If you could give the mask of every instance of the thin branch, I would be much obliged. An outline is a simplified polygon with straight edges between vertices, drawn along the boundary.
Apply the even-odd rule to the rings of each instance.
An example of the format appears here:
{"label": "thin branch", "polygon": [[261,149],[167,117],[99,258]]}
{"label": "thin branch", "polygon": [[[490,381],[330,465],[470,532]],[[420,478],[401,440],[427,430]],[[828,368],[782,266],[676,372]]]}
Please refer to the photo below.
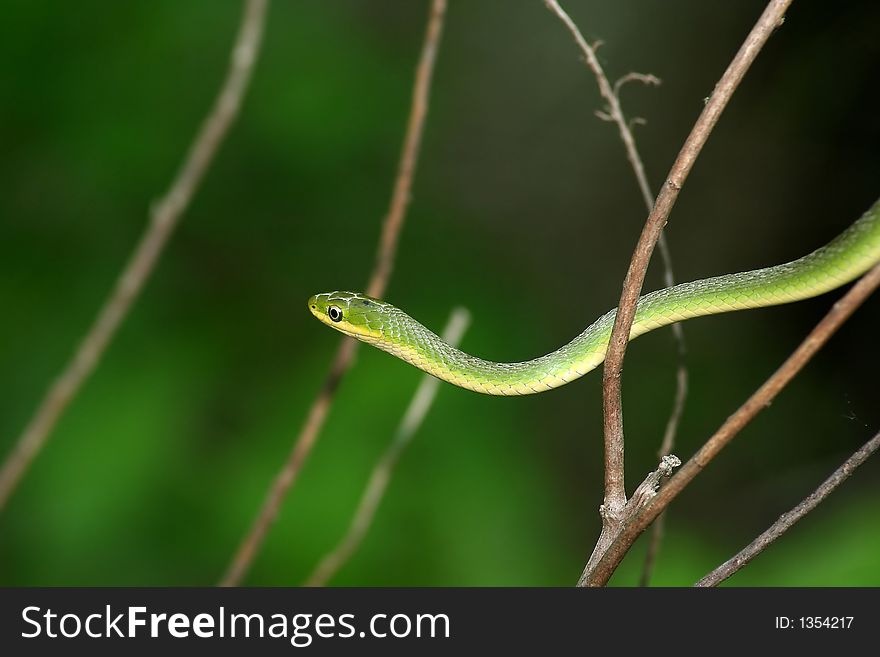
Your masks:
{"label": "thin branch", "polygon": [[[427,373],[422,379],[406,411],[392,441],[375,466],[360,500],[347,532],[334,549],[326,554],[306,581],[305,586],[324,586],[353,555],[360,546],[370,526],[399,459],[420,427],[436,396],[440,381]],[[470,321],[469,313],[464,308],[457,308],[453,312],[442,334],[445,341],[454,346],[459,344]]]}
{"label": "thin branch", "polygon": [[[631,82],[657,86],[662,82],[654,75],[631,72],[617,80],[612,87],[595,53],[596,48],[588,44],[574,22],[555,0],[544,0],[547,7],[556,14],[569,30],[583,53],[586,63],[596,78],[600,93],[607,103],[607,109],[596,114],[601,118],[617,124],[620,137],[636,179],[647,212],[651,213],[654,203],[654,195],[650,187],[642,160],[637,148],[630,124],[623,111],[619,96],[622,87]],[[672,328],[677,347],[678,361],[676,379],[676,391],[672,410],[666,426],[659,454],[661,458],[672,451],[688,392],[688,373],[686,365],[686,343],[682,325],[677,323]],[[664,272],[663,277],[666,288],[675,285],[672,258],[665,233],[661,231],[659,235],[659,243]],[[655,530],[655,535],[651,543],[642,576],[642,585],[647,585],[661,538],[659,530]],[[606,506],[615,493],[619,481],[613,468],[611,477],[606,466],[605,499]],[[621,444],[619,482],[623,487],[623,465]]]}
{"label": "thin branch", "polygon": [[607,550],[618,531],[626,502],[624,470],[624,439],[620,380],[624,357],[637,304],[651,256],[679,193],[698,155],[739,83],[774,29],[780,24],[784,13],[792,0],[771,0],[763,13],[721,78],[697,120],[674,163],[645,223],[628,268],[606,355],[603,372],[603,389],[605,492],[604,502],[600,507],[603,527],[590,561]]}
{"label": "thin branch", "polygon": [[827,479],[812,493],[793,509],[783,515],[768,529],[732,558],[719,566],[693,585],[699,587],[714,587],[737,572],[762,552],[806,515],[814,509],[844,481],[866,460],[880,447],[880,433],[878,433],[849,458]]}
{"label": "thin branch", "polygon": [[[389,209],[384,219],[376,261],[367,289],[367,294],[374,297],[382,297],[392,271],[399,236],[411,196],[411,187],[429,103],[429,92],[446,9],[446,0],[433,0],[419,62],[417,66],[410,113]],[[311,407],[306,420],[287,460],[273,482],[259,511],[238,549],[220,583],[221,586],[236,586],[242,581],[262,544],[286,494],[297,478],[302,466],[315,443],[334,399],[337,386],[352,364],[358,343],[349,337],[341,341],[329,373]]]}
{"label": "thin branch", "polygon": [[61,416],[95,368],[152,273],[165,245],[197,190],[238,112],[256,63],[265,22],[268,0],[246,0],[226,79],[181,168],[166,195],[153,206],[150,213],[150,222],[90,328],[79,344],[72,358],[54,381],[0,470],[0,510],[4,506],[28,467],[44,445]]}
{"label": "thin branch", "polygon": [[[688,389],[688,373],[685,363],[684,343],[682,339],[679,343],[679,365],[676,378],[677,384],[673,409],[667,423],[660,449],[658,451],[658,457],[671,453],[674,447],[677,431],[683,411]],[[662,513],[653,524],[639,581],[639,586],[648,586],[651,578],[663,538],[665,530],[666,514]],[[659,243],[662,252],[665,242],[662,235]],[[678,327],[681,325],[676,323],[673,327]]]}
{"label": "thin branch", "polygon": [[699,154],[737,87],[773,31],[779,24],[792,0],[771,0],[767,7],[721,78],[684,144],[648,217],[636,247],[625,279],[617,313],[609,342],[603,372],[603,397],[606,481],[605,526],[614,525],[626,502],[624,474],[624,442],[621,394],[621,371],[637,304],[651,256],[679,193]]}
{"label": "thin branch", "polygon": [[880,263],[870,270],[838,301],[776,372],[733,414],[721,426],[700,449],[655,496],[643,505],[628,505],[618,530],[594,566],[585,570],[579,582],[579,586],[601,586],[605,585],[636,539],[647,527],[718,453],[762,410],[767,407],[851,315],[880,285]]}
{"label": "thin branch", "polygon": [[[617,80],[613,87],[613,96],[619,99],[620,89],[625,85],[631,82],[639,82],[648,86],[658,86],[661,84],[661,80],[652,74],[643,74],[636,72],[630,72]],[[651,202],[654,196],[650,196]]]}

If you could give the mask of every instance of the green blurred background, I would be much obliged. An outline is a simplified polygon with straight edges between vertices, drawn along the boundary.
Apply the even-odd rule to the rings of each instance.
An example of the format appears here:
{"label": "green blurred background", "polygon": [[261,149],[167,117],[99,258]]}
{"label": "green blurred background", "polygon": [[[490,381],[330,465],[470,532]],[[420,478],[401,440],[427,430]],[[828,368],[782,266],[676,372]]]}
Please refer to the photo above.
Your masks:
{"label": "green blurred background", "polygon": [[[290,448],[339,341],[309,315],[304,300],[314,292],[365,286],[393,179],[427,12],[428,0],[275,0],[270,10],[264,50],[242,113],[133,313],[0,517],[0,583],[7,585],[197,585],[217,582]],[[614,304],[645,213],[614,128],[592,116],[602,103],[570,37],[539,0],[451,0],[413,199],[387,298],[437,330],[457,303],[474,315],[463,348],[498,361],[530,358],[557,347]],[[0,448],[5,455],[105,297],[146,222],[148,206],[165,191],[223,78],[242,5],[231,0],[48,3],[10,0],[0,23],[0,313]],[[331,583],[341,585],[572,585],[596,539],[601,498],[601,376],[596,372],[558,391],[527,398],[490,398],[444,385],[412,448],[405,454],[363,547]],[[833,238],[877,198],[880,167],[876,92],[880,71],[880,3],[796,3],[720,121],[677,203],[667,230],[680,281],[767,265],[798,257]],[[880,299],[872,298],[770,407],[676,500],[653,582],[687,586],[743,546],[810,491],[880,427],[877,378]],[[636,134],[654,187],[661,181],[711,89],[763,7],[762,1],[564,2],[588,38],[606,42],[598,53],[613,78],[635,69],[662,77],[661,88],[626,87],[624,109],[648,120]],[[298,585],[343,533],[375,459],[384,450],[421,374],[378,351],[362,349],[313,452],[247,580],[247,584]],[[795,305],[687,322],[691,390],[676,452],[685,459],[777,367],[840,293]],[[729,583],[739,585],[880,585],[880,459],[873,459],[811,516]],[[628,353],[624,377],[629,490],[652,468],[674,392],[675,353],[669,329],[639,339]],[[611,583],[635,584],[646,542],[640,540]],[[646,287],[660,287],[660,269],[653,264]]]}

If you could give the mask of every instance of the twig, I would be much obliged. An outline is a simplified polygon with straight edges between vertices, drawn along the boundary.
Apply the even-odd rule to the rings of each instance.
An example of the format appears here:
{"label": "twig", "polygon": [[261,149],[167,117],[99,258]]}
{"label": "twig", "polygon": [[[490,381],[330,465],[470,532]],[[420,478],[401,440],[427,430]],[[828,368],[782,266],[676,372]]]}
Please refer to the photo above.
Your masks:
{"label": "twig", "polygon": [[699,587],[714,587],[737,572],[762,552],[820,503],[844,481],[866,460],[880,447],[880,433],[878,433],[849,458],[811,494],[793,509],[783,515],[768,529],[732,558],[719,566],[693,585]]}
{"label": "twig", "polygon": [[786,9],[793,0],[771,0],[764,12],[720,80],[695,124],[671,169],[642,231],[626,275],[603,369],[603,399],[606,479],[605,520],[602,525],[615,525],[626,501],[624,474],[624,442],[621,394],[621,372],[638,299],[652,253],[680,191],[698,156],[724,109],[750,66],[773,31],[779,24]]}
{"label": "twig", "polygon": [[[305,582],[305,586],[324,586],[353,555],[359,547],[371,524],[400,456],[409,444],[421,425],[435,398],[440,381],[427,373],[421,381],[388,448],[375,465],[346,534],[332,551],[328,552]],[[454,346],[459,344],[470,321],[469,313],[464,308],[457,308],[453,312],[442,334],[445,341]]]}
{"label": "twig", "polygon": [[[366,293],[374,298],[383,296],[392,270],[399,236],[410,200],[412,180],[415,170],[429,102],[429,91],[446,9],[446,0],[433,0],[419,62],[417,66],[410,113],[389,209],[384,219],[376,260]],[[349,337],[341,341],[329,373],[312,405],[290,455],[268,491],[265,500],[221,581],[220,586],[237,586],[245,575],[262,544],[286,494],[295,481],[318,436],[334,399],[337,386],[352,364],[358,343]]]}
{"label": "twig", "polygon": [[766,408],[848,318],[880,285],[880,263],[869,271],[838,301],[776,372],[733,414],[721,426],[715,433],[658,493],[643,506],[628,505],[622,522],[601,557],[595,560],[594,566],[585,570],[579,582],[580,586],[604,586],[638,536],[702,470],[760,411]]}
{"label": "twig", "polygon": [[603,372],[603,388],[605,492],[604,502],[600,507],[603,526],[593,554],[602,553],[608,548],[618,531],[626,502],[624,471],[624,444],[620,378],[625,353],[639,297],[650,258],[679,193],[697,157],[738,85],[774,29],[780,24],[784,13],[792,0],[771,0],[716,86],[676,159],[646,221],[629,265],[607,351]]}
{"label": "twig", "polygon": [[[544,0],[547,7],[556,14],[568,28],[584,55],[586,63],[596,78],[600,93],[607,103],[607,109],[596,113],[599,118],[616,123],[620,136],[640,190],[647,212],[651,212],[654,202],[654,195],[650,187],[642,160],[637,148],[630,124],[625,117],[619,97],[620,89],[628,83],[637,81],[647,85],[658,85],[662,82],[656,76],[631,72],[618,79],[612,87],[595,53],[596,47],[589,45],[574,22],[555,0]],[[678,361],[676,380],[676,391],[672,410],[666,426],[659,454],[661,458],[672,451],[688,393],[688,373],[686,365],[686,343],[682,326],[678,323],[672,325],[673,335],[677,345]],[[659,245],[664,268],[664,285],[669,288],[675,284],[672,259],[665,233],[661,231],[659,237]],[[661,538],[661,524],[658,520],[647,555],[641,583],[647,585]],[[609,489],[606,478],[606,495]],[[623,474],[621,461],[621,482]]]}
{"label": "twig", "polygon": [[187,208],[238,112],[256,62],[261,42],[268,0],[246,0],[226,79],[183,164],[166,195],[153,206],[150,213],[150,222],[90,328],[79,344],[72,358],[54,381],[0,470],[0,510],[4,506],[28,467],[45,443],[62,414],[91,374],[152,273],[167,241]]}
{"label": "twig", "polygon": [[[660,457],[671,452],[674,447],[675,439],[687,396],[688,386],[688,373],[685,363],[684,344],[683,340],[678,343],[680,348],[677,375],[676,395],[672,412],[668,420],[661,446],[657,453]],[[639,580],[639,586],[648,586],[651,578],[665,531],[666,514],[662,513],[656,520],[652,526],[642,570]],[[665,242],[661,233],[661,252]],[[674,327],[680,327],[680,324],[675,324]]]}
{"label": "twig", "polygon": [[[619,99],[620,89],[628,83],[636,81],[649,86],[658,86],[661,84],[661,80],[652,74],[644,74],[636,72],[630,72],[617,80],[613,87],[613,96]],[[653,199],[652,195],[649,199]]]}

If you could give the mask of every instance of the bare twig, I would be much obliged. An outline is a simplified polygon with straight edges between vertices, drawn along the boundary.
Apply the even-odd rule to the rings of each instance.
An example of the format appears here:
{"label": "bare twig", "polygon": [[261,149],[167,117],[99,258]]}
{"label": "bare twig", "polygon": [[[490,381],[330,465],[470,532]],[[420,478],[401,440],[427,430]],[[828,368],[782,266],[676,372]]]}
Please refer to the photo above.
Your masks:
{"label": "bare twig", "polygon": [[197,190],[238,112],[257,59],[264,26],[268,0],[246,0],[226,79],[183,164],[166,195],[152,207],[149,223],[114,287],[71,359],[55,380],[32,417],[0,471],[0,510],[4,506],[29,465],[46,442],[56,423],[94,369],[149,278],[166,243]]}
{"label": "bare twig", "polygon": [[[446,0],[433,0],[419,62],[416,70],[411,109],[389,209],[384,219],[376,260],[366,293],[377,298],[383,295],[392,270],[399,236],[410,199],[412,181],[416,166],[429,100],[429,91],[446,9]],[[337,386],[352,364],[358,343],[349,337],[341,341],[329,373],[312,405],[290,455],[269,489],[265,500],[220,583],[221,586],[236,586],[241,582],[262,544],[286,494],[295,481],[318,436],[334,399]]]}
{"label": "bare twig", "polygon": [[695,583],[695,587],[713,587],[733,575],[757,556],[826,498],[880,447],[880,433],[878,433],[850,457],[827,479],[812,493],[794,508],[781,516],[775,523],[731,559],[722,564]]}
{"label": "bare twig", "polygon": [[[620,89],[625,85],[631,82],[638,82],[650,86],[658,86],[661,84],[661,80],[652,74],[644,74],[636,72],[630,72],[617,80],[613,87],[614,96],[619,99]],[[654,196],[649,196],[651,202]]]}
{"label": "bare twig", "polygon": [[[651,213],[654,199],[641,157],[636,146],[630,123],[623,112],[619,97],[620,89],[626,84],[636,81],[648,85],[658,85],[662,82],[654,75],[631,72],[618,79],[612,87],[595,53],[596,46],[589,45],[574,22],[555,0],[544,0],[547,7],[556,14],[569,30],[583,53],[586,63],[596,78],[600,93],[607,103],[606,109],[596,113],[599,118],[613,122],[618,126],[619,134],[639,187],[647,212]],[[688,373],[686,365],[686,342],[681,324],[673,324],[672,329],[677,346],[678,360],[676,380],[676,391],[672,410],[666,426],[659,454],[661,458],[672,451],[688,393]],[[669,288],[675,284],[672,259],[665,233],[661,231],[659,237],[659,245],[664,268],[664,285]],[[642,576],[642,585],[647,585],[661,538],[661,523],[658,522],[648,552]],[[606,505],[610,485],[615,487],[616,481],[609,484],[608,471],[606,467]],[[623,480],[623,464],[621,459],[619,479]]]}
{"label": "bare twig", "polygon": [[[352,556],[360,546],[371,524],[400,456],[409,444],[421,425],[436,396],[440,381],[425,373],[407,409],[391,443],[374,467],[346,534],[332,551],[328,552],[305,582],[306,586],[324,586]],[[469,313],[464,308],[457,308],[453,312],[442,334],[445,341],[454,346],[459,344],[470,321]]]}
{"label": "bare twig", "polygon": [[648,217],[634,252],[626,277],[603,369],[603,398],[606,478],[605,525],[615,525],[626,501],[624,475],[624,441],[621,396],[621,371],[638,300],[651,255],[682,187],[696,160],[724,109],[750,66],[773,31],[779,24],[791,0],[771,0],[717,85],[684,144]]}
{"label": "bare twig", "polygon": [[[680,350],[679,355],[679,365],[676,378],[677,382],[675,399],[672,412],[668,420],[661,445],[658,454],[661,458],[672,451],[687,395],[688,387],[688,373],[684,359],[684,340],[678,342]],[[653,524],[639,581],[639,586],[648,586],[651,578],[665,530],[666,514],[662,513]],[[661,233],[660,247],[662,252],[665,241]],[[680,327],[680,324],[675,324],[674,327]]]}
{"label": "bare twig", "polygon": [[880,265],[876,265],[868,272],[838,301],[776,372],[733,414],[721,426],[700,449],[655,496],[642,506],[628,505],[618,529],[600,558],[596,559],[594,566],[585,570],[579,582],[581,586],[604,586],[636,539],[644,530],[718,453],[762,410],[766,408],[848,318],[880,285]]}
{"label": "bare twig", "polygon": [[603,399],[605,462],[605,497],[599,511],[604,524],[593,555],[604,552],[617,534],[626,502],[624,471],[624,444],[621,396],[621,374],[624,357],[639,297],[650,258],[683,184],[725,107],[750,66],[773,31],[780,23],[786,9],[793,0],[771,0],[717,84],[674,163],[646,221],[629,265],[607,351],[603,372]]}

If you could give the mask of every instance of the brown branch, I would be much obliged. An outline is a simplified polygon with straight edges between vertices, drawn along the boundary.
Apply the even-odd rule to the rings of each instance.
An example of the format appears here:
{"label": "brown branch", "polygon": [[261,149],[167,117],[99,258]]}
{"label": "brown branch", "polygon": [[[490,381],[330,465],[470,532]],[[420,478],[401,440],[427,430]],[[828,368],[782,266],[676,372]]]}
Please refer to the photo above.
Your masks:
{"label": "brown branch", "polygon": [[615,525],[626,501],[624,474],[624,442],[621,394],[621,375],[625,353],[645,275],[652,253],[681,189],[697,158],[723,111],[742,79],[773,31],[779,24],[792,0],[771,0],[715,88],[675,161],[648,217],[634,252],[626,275],[603,369],[603,397],[606,485],[603,526]]}
{"label": "brown branch", "polygon": [[763,13],[721,78],[697,120],[674,163],[645,223],[628,268],[606,355],[603,372],[603,389],[605,493],[603,503],[600,507],[603,527],[587,567],[609,547],[619,529],[626,501],[624,470],[624,443],[620,377],[625,353],[639,297],[650,258],[680,191],[698,155],[735,90],[772,32],[781,22],[784,12],[792,0],[771,0]]}
{"label": "brown branch", "polygon": [[181,168],[165,196],[154,205],[150,213],[150,222],[90,328],[79,344],[72,358],[54,381],[0,470],[0,510],[4,506],[28,467],[44,445],[62,414],[94,370],[152,273],[165,245],[197,190],[238,112],[257,59],[264,26],[268,0],[246,0],[226,79]]}
{"label": "brown branch", "polygon": [[838,301],[776,372],[734,413],[658,493],[644,505],[628,505],[618,529],[600,558],[595,559],[595,563],[585,570],[579,582],[580,586],[604,586],[636,539],[647,527],[718,453],[762,410],[766,408],[850,316],[880,285],[880,263],[869,271]]}
{"label": "brown branch", "polygon": [[[651,213],[654,203],[654,195],[650,187],[642,160],[637,148],[630,124],[623,111],[619,96],[621,88],[628,83],[636,81],[649,85],[659,85],[661,81],[655,76],[631,72],[617,80],[612,87],[595,53],[596,48],[588,43],[574,22],[555,0],[544,0],[547,7],[559,17],[569,30],[584,56],[586,63],[596,78],[600,93],[607,103],[605,110],[597,113],[598,118],[615,123],[637,182],[647,212]],[[677,347],[678,361],[676,379],[676,389],[673,407],[666,426],[659,454],[661,458],[672,451],[688,392],[688,373],[686,365],[686,343],[682,325],[677,323],[672,328]],[[659,235],[659,244],[664,271],[663,276],[665,287],[672,287],[675,283],[671,253],[665,234],[662,230]],[[647,555],[641,581],[642,585],[647,585],[661,539],[662,525],[658,521]],[[606,505],[610,486],[616,485],[616,477],[610,483],[606,467]],[[623,481],[623,463],[621,450],[620,477],[621,486]]]}
{"label": "brown branch", "polygon": [[844,481],[866,460],[880,447],[880,433],[878,433],[849,458],[827,479],[812,493],[793,509],[783,515],[768,529],[732,558],[719,566],[693,585],[699,587],[713,587],[733,575],[761,553],[802,518],[814,509]]}
{"label": "brown branch", "polygon": [[[367,294],[376,297],[383,296],[392,270],[399,236],[411,196],[411,186],[415,170],[429,102],[429,92],[446,9],[446,0],[433,0],[419,62],[417,66],[410,113],[389,209],[384,219],[375,265],[367,287]],[[318,436],[334,399],[337,386],[352,364],[358,343],[349,337],[341,341],[329,373],[312,405],[290,455],[268,491],[265,500],[221,581],[220,586],[237,586],[243,579],[262,544],[286,494],[295,481]]]}
{"label": "brown branch", "polygon": [[[305,586],[324,586],[353,555],[361,544],[370,526],[400,457],[421,425],[435,398],[441,380],[425,373],[407,409],[391,443],[374,467],[346,534],[332,551],[328,552],[305,582]],[[444,340],[455,347],[459,344],[470,321],[469,313],[464,308],[457,308],[453,312],[442,334]]]}

